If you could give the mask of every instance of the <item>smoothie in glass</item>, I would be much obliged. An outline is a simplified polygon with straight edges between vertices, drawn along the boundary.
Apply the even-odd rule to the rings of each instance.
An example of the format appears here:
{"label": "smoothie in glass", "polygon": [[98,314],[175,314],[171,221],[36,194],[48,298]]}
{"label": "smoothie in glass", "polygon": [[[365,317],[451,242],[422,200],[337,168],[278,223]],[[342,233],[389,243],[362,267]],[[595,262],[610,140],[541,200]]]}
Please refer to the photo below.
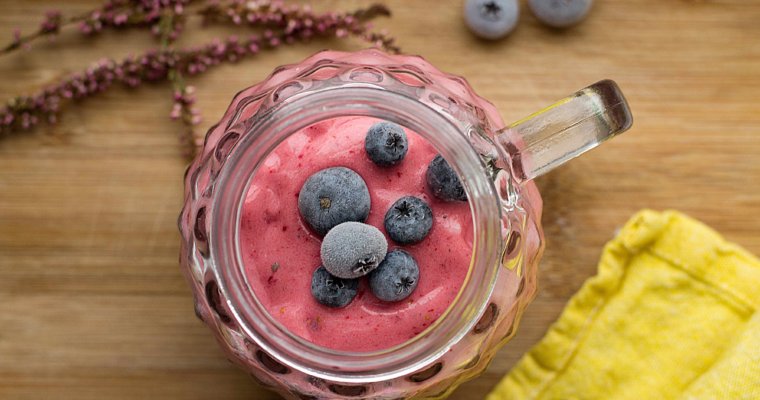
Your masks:
{"label": "smoothie in glass", "polygon": [[[317,123],[291,135],[269,155],[254,177],[244,204],[240,230],[241,246],[247,275],[253,289],[269,313],[292,332],[317,345],[344,351],[372,351],[391,347],[413,338],[438,319],[457,295],[467,273],[472,253],[473,224],[469,206],[466,201],[445,201],[437,198],[426,183],[426,172],[431,161],[438,153],[425,139],[407,129],[408,151],[398,164],[388,167],[372,163],[365,150],[365,136],[370,127],[380,120],[364,117],[340,117]],[[420,274],[418,285],[409,297],[395,302],[382,301],[372,294],[366,279],[360,279],[358,293],[352,302],[343,308],[328,307],[317,302],[311,294],[310,286],[314,270],[321,264],[320,249],[322,238],[305,224],[298,212],[298,195],[305,181],[317,171],[336,166],[347,167],[359,174],[367,184],[372,205],[366,223],[379,228],[387,238],[389,249],[402,249],[411,254],[419,266]],[[407,245],[395,243],[385,231],[383,220],[387,210],[400,198],[411,195],[428,202],[433,214],[433,224],[427,236],[418,243]]]}
{"label": "smoothie in glass", "polygon": [[[180,264],[193,292],[197,316],[209,326],[228,358],[249,373],[256,381],[290,399],[440,399],[485,369],[498,350],[514,335],[519,319],[536,292],[537,265],[544,246],[541,224],[542,202],[533,179],[628,129],[632,122],[629,108],[615,82],[599,81],[508,127],[492,104],[476,94],[463,78],[442,72],[422,58],[367,50],[353,53],[322,51],[296,64],[280,67],[262,82],[239,92],[218,124],[210,129],[200,154],[189,167],[185,179],[185,203],[178,223],[182,234]],[[380,301],[373,277],[379,266],[354,284],[333,286],[352,292],[348,302],[327,306],[314,288],[320,265],[339,258],[324,256],[329,236],[347,223],[377,233],[373,247],[382,240],[382,252],[400,249],[411,255],[418,266],[417,286],[402,301]],[[300,210],[303,187],[323,170],[347,167],[366,187],[369,206],[356,208],[367,215],[318,233]],[[421,241],[410,244],[397,243],[382,220],[391,205],[402,196],[413,196],[430,205],[432,225]],[[367,159],[364,142],[368,128],[380,120],[402,126],[410,144],[405,158],[397,165],[380,167]],[[425,171],[439,153],[451,168],[467,200],[443,201],[433,194]],[[343,233],[342,240],[360,247],[362,243]]]}

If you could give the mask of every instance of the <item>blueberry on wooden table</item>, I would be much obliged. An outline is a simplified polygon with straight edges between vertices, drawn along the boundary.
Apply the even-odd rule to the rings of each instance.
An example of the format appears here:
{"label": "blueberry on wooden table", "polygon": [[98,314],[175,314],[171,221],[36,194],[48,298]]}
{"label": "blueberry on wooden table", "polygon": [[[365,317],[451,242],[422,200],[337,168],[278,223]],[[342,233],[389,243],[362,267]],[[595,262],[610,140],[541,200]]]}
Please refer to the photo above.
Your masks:
{"label": "blueberry on wooden table", "polygon": [[493,40],[502,38],[512,31],[516,26],[519,16],[519,6],[517,0],[466,0],[464,6],[464,18],[467,26],[474,34],[482,38]]}
{"label": "blueberry on wooden table", "polygon": [[557,28],[564,28],[569,27],[578,23],[584,19],[588,13],[592,5],[592,0],[529,0],[528,4],[530,9],[539,21],[549,26]]}

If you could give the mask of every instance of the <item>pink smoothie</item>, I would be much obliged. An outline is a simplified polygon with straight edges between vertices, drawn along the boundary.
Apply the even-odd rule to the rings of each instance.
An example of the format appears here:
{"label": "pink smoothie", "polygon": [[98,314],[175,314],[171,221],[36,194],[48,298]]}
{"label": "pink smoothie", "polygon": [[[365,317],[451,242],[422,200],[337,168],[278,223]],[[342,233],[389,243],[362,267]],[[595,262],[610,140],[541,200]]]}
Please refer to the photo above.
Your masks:
{"label": "pink smoothie", "polygon": [[[367,130],[377,120],[364,117],[343,117],[320,122],[288,137],[266,160],[255,176],[243,208],[240,240],[248,279],[256,295],[272,316],[292,332],[318,345],[344,351],[373,351],[399,344],[419,334],[443,313],[458,293],[468,270],[472,251],[473,229],[469,205],[465,202],[443,202],[434,197],[427,187],[425,180],[427,165],[437,153],[433,147],[417,134],[408,130],[409,150],[402,162],[394,167],[382,168],[372,163],[364,151],[364,140]],[[396,200],[407,195],[414,195],[427,201],[433,211],[434,223],[429,235],[419,244],[399,246],[388,238],[389,249],[402,248],[412,254],[420,268],[419,285],[409,298],[395,303],[384,302],[376,298],[369,289],[366,278],[362,278],[357,296],[347,307],[339,309],[326,307],[314,301],[310,289],[312,274],[320,264],[320,250],[321,238],[312,232],[301,219],[297,205],[299,191],[308,177],[322,169],[337,166],[347,167],[357,172],[367,183],[371,199],[371,211],[366,223],[376,226],[385,234],[383,223],[385,213]]]}

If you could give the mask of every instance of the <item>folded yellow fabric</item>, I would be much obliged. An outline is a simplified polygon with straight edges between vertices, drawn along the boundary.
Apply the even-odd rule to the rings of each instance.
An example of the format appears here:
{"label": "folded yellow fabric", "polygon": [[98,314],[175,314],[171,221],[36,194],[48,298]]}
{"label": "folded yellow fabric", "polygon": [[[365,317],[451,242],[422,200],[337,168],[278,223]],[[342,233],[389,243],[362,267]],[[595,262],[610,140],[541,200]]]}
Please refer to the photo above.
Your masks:
{"label": "folded yellow fabric", "polygon": [[660,213],[647,210],[636,214],[604,249],[597,276],[589,279],[574,297],[540,343],[530,350],[487,398],[487,400],[548,399],[760,399],[760,261],[741,248],[726,241],[710,228],[678,212],[671,211]]}

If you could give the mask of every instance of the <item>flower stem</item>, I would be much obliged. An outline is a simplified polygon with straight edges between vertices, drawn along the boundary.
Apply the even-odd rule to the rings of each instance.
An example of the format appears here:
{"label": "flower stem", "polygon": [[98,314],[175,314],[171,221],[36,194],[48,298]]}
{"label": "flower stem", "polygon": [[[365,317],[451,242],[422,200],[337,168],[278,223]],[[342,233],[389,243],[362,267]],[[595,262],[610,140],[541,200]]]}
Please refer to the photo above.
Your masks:
{"label": "flower stem", "polygon": [[[355,36],[392,52],[400,51],[388,34],[370,31],[367,21],[377,16],[391,14],[384,6],[376,5],[350,13],[333,13],[314,14],[308,7],[285,6],[278,2],[263,2],[245,3],[240,0],[233,0],[220,9],[218,4],[204,8],[204,17],[216,22],[233,21],[244,17],[248,25],[270,27],[260,36],[254,35],[242,40],[233,35],[223,41],[215,40],[200,47],[176,49],[171,45],[185,22],[182,8],[163,9],[153,16],[161,46],[136,57],[128,57],[120,61],[104,58],[82,72],[72,75],[32,95],[12,97],[0,111],[0,135],[17,130],[27,130],[44,120],[55,124],[63,105],[85,99],[108,89],[118,82],[130,88],[146,82],[170,81],[173,91],[173,105],[170,115],[172,119],[180,120],[184,127],[180,139],[189,156],[193,155],[200,141],[193,127],[200,122],[200,114],[195,107],[194,87],[186,85],[187,78],[204,72],[221,63],[232,63],[259,53],[262,49],[273,49],[281,45],[307,41],[316,38]],[[60,28],[60,14],[49,13],[40,31],[53,32]],[[108,8],[117,9],[128,1],[145,2],[158,0],[110,0]],[[167,3],[186,4],[194,0],[160,0],[160,5]],[[86,23],[92,23],[100,17],[89,15]],[[253,10],[240,8],[241,4],[257,6]],[[109,21],[122,19],[111,15]],[[240,17],[235,10],[246,11]]]}

